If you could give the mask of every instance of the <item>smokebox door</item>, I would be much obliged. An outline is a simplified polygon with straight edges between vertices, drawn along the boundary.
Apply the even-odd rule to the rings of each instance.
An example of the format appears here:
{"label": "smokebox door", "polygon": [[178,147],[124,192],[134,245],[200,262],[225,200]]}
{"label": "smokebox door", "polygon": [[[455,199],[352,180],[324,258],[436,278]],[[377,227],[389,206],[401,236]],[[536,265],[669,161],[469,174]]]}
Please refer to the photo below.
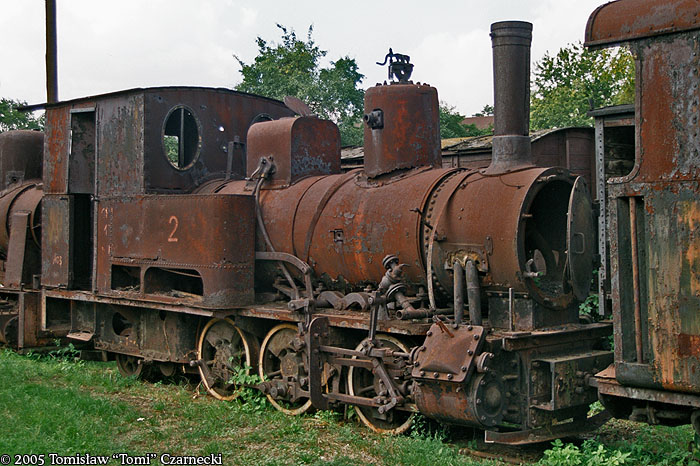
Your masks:
{"label": "smokebox door", "polygon": [[570,281],[574,294],[578,300],[584,300],[588,295],[590,289],[593,266],[593,259],[595,243],[595,227],[591,200],[588,190],[582,177],[577,177],[570,195],[568,210],[567,229],[568,272]]}

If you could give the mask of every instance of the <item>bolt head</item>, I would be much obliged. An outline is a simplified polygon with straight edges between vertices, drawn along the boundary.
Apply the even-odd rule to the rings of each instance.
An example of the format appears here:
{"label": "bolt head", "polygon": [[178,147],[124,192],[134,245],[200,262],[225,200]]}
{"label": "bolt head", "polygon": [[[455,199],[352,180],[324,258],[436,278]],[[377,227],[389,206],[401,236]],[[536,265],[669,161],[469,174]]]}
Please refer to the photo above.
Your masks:
{"label": "bolt head", "polygon": [[420,376],[422,377],[425,376],[425,371],[421,370],[420,372]]}
{"label": "bolt head", "polygon": [[447,377],[448,380],[452,380],[453,378],[453,374],[448,374]]}
{"label": "bolt head", "polygon": [[479,340],[479,335],[477,334],[474,335],[474,340]]}
{"label": "bolt head", "polygon": [[467,367],[466,366],[462,366],[461,369],[462,372],[466,372],[467,371]]}
{"label": "bolt head", "polygon": [[432,336],[432,331],[429,330],[426,334],[428,337]]}
{"label": "bolt head", "polygon": [[439,377],[439,373],[437,372],[436,371],[433,375],[435,376],[433,377],[437,379]]}

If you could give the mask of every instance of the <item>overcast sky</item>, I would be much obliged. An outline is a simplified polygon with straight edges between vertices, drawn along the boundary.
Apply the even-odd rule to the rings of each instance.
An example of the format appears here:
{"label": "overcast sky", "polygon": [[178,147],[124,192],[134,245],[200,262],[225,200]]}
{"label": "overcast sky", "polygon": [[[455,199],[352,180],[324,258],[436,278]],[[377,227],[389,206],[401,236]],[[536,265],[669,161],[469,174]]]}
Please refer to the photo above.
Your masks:
{"label": "overcast sky", "polygon": [[[410,55],[415,66],[412,79],[437,87],[440,99],[457,108],[462,114],[470,115],[493,103],[490,37],[488,33],[491,22],[506,20],[524,20],[534,23],[532,62],[570,43],[583,40],[585,24],[590,14],[603,0],[551,0],[371,1],[362,0],[346,1],[279,0],[256,1],[217,0],[58,0],[59,98],[63,100],[136,87],[179,85],[192,86],[233,87],[242,80],[234,53],[247,63],[256,57],[255,38],[259,36],[269,41],[279,41],[278,23],[295,30],[298,37],[305,39],[310,24],[314,27],[313,38],[321,48],[328,51],[327,60],[334,60],[346,55],[355,58],[365,78],[361,87],[366,88],[386,79],[386,69],[376,65],[391,47],[397,52]],[[0,0],[0,96],[35,103],[45,102],[45,19],[44,0]]]}

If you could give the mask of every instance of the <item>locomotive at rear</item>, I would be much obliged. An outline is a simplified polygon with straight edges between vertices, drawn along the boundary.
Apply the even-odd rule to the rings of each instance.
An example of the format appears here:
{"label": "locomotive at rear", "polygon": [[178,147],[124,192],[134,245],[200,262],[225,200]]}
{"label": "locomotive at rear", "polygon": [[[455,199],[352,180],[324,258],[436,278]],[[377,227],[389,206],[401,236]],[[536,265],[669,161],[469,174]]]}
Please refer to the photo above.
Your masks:
{"label": "locomotive at rear", "polygon": [[[586,30],[586,46],[596,48],[625,45],[631,49],[636,62],[636,86],[635,105],[623,110],[628,115],[619,117],[620,109],[606,109],[596,112],[597,162],[597,181],[602,207],[600,219],[601,257],[606,258],[599,274],[601,281],[600,301],[612,315],[615,328],[615,362],[592,381],[599,390],[601,400],[614,416],[656,424],[674,425],[691,423],[700,434],[700,345],[698,243],[698,187],[699,167],[698,113],[699,27],[697,21],[700,9],[696,3],[683,1],[655,2],[636,0],[625,0],[601,6],[590,16]],[[612,156],[621,143],[629,147],[628,170],[614,172]],[[630,136],[618,130],[626,118]]]}

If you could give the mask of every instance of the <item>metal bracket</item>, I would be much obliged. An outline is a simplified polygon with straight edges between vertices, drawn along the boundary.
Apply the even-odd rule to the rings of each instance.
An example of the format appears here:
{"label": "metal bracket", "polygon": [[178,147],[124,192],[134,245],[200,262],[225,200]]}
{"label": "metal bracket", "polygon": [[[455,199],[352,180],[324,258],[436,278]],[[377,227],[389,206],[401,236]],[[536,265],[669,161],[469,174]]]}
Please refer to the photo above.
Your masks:
{"label": "metal bracket", "polygon": [[322,382],[322,378],[324,363],[320,347],[328,343],[329,327],[329,322],[327,317],[316,317],[310,322],[306,336],[306,345],[308,350],[309,366],[309,397],[314,407],[318,409],[325,410],[329,408],[329,401],[327,397],[323,392]]}

